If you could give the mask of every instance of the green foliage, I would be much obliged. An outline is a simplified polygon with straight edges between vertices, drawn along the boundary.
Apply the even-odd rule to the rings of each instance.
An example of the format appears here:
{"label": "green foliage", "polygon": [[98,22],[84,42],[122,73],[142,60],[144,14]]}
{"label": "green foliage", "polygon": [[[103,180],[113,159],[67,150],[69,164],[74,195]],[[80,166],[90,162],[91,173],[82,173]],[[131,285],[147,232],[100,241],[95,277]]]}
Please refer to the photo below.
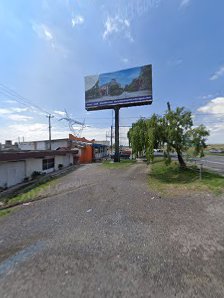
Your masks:
{"label": "green foliage", "polygon": [[202,177],[202,182],[199,178],[199,173],[196,166],[192,166],[185,169],[180,168],[176,162],[172,162],[169,166],[165,165],[164,161],[160,159],[155,162],[151,167],[149,178],[149,183],[151,188],[163,193],[165,195],[173,195],[182,193],[188,191],[210,191],[217,195],[224,192],[224,177],[220,176],[220,175],[203,170]]}
{"label": "green foliage", "polygon": [[147,158],[148,162],[152,162],[154,157],[153,150],[162,147],[166,149],[164,155],[167,164],[171,163],[170,153],[175,152],[177,153],[178,160],[181,167],[187,167],[182,156],[185,151],[192,147],[194,148],[194,155],[203,156],[203,151],[206,146],[205,141],[209,133],[203,125],[193,129],[193,124],[191,112],[187,111],[182,107],[179,107],[174,110],[169,109],[164,116],[159,116],[154,114],[150,119],[141,119],[132,125],[132,127],[128,133],[129,142],[132,147],[133,153],[137,156],[141,155],[145,153]]}
{"label": "green foliage", "polygon": [[2,209],[4,210],[0,210],[0,217],[6,216],[6,215],[10,214],[11,210],[9,209],[4,209],[6,210]]}
{"label": "green foliage", "polygon": [[37,171],[33,171],[32,175],[31,173],[31,178],[32,180],[37,178],[37,177],[41,176],[41,172]]}
{"label": "green foliage", "polygon": [[198,156],[202,157],[204,156],[204,150],[202,149],[206,148],[206,138],[209,134],[209,133],[204,125],[200,125],[199,127],[192,129],[191,133],[192,135],[192,145],[194,148],[194,153],[193,151],[194,156],[200,155]]}

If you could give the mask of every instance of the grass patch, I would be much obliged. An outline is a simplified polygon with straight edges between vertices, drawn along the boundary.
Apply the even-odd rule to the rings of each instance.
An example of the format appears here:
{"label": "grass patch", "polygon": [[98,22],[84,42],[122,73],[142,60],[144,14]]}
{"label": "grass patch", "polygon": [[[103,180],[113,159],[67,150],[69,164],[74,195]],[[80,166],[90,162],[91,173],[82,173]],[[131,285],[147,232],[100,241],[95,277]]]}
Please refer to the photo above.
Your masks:
{"label": "grass patch", "polygon": [[199,180],[199,172],[196,166],[192,166],[181,170],[177,162],[173,162],[168,166],[165,165],[164,161],[160,161],[156,160],[158,161],[150,166],[150,175],[149,183],[151,188],[162,193],[167,195],[169,193],[173,195],[183,193],[187,191],[211,191],[216,194],[220,194],[224,192],[224,177],[220,176],[220,175],[203,170],[202,177],[202,181]]}
{"label": "grass patch", "polygon": [[107,168],[114,169],[120,168],[124,168],[136,163],[136,160],[121,160],[120,162],[116,162],[116,163],[109,161],[105,161],[103,162],[103,166]]}
{"label": "grass patch", "polygon": [[44,196],[44,195],[49,188],[50,187],[52,187],[56,182],[54,179],[53,181],[41,182],[39,183],[41,184],[34,186],[31,190],[30,188],[23,193],[15,196],[14,197],[5,199],[4,204],[4,206],[12,206],[21,203],[32,201],[40,197]]}
{"label": "grass patch", "polygon": [[0,217],[6,216],[7,215],[11,213],[11,210],[9,209],[5,209],[7,210],[0,210]]}

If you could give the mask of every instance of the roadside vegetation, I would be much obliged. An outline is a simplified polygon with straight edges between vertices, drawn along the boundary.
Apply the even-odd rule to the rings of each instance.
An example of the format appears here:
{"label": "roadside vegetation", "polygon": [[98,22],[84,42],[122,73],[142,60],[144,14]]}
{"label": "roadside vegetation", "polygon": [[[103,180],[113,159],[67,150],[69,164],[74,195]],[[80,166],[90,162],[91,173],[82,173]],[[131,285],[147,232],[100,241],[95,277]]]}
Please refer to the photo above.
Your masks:
{"label": "roadside vegetation", "polygon": [[28,202],[34,201],[42,198],[46,197],[46,194],[50,193],[50,189],[52,189],[56,187],[57,181],[58,178],[65,175],[69,173],[70,171],[66,172],[64,172],[57,175],[58,176],[52,175],[53,176],[42,177],[37,173],[35,174],[35,178],[36,178],[31,185],[25,186],[26,187],[18,190],[17,190],[13,193],[9,193],[5,198],[1,198],[0,201],[0,211],[4,209]]}
{"label": "roadside vegetation", "polygon": [[6,211],[10,209],[5,209],[5,210],[2,208],[7,208],[11,207],[24,203],[36,200],[44,197],[45,196],[47,191],[49,191],[49,188],[55,185],[55,180],[50,181],[41,182],[38,184],[36,184],[28,188],[23,190],[23,193],[13,196],[6,198],[1,201],[3,204],[0,211],[1,212],[4,214],[4,211]]}
{"label": "roadside vegetation", "polygon": [[0,217],[6,216],[7,215],[11,213],[11,209],[6,209],[4,210],[0,210]]}
{"label": "roadside vegetation", "polygon": [[178,162],[172,162],[168,165],[166,165],[165,161],[161,159],[157,159],[150,165],[149,182],[150,188],[158,192],[163,195],[179,195],[183,196],[189,194],[189,192],[211,192],[217,195],[224,193],[224,177],[217,174],[213,173],[203,170],[202,175],[202,180],[199,179],[199,169],[195,166],[189,166],[184,169],[179,167]]}
{"label": "roadside vegetation", "polygon": [[114,163],[113,161],[104,161],[103,164],[104,167],[112,169],[123,168],[127,167],[137,162],[135,161],[137,160],[122,160],[119,162]]}
{"label": "roadside vegetation", "polygon": [[194,127],[192,115],[190,111],[186,111],[183,107],[178,107],[174,110],[172,110],[168,102],[168,108],[163,117],[155,114],[151,117],[147,119],[141,119],[134,123],[128,132],[129,143],[132,147],[132,152],[136,157],[146,154],[147,161],[151,163],[154,159],[154,149],[159,149],[163,147],[167,165],[171,163],[171,153],[176,152],[180,167],[186,168],[186,163],[182,155],[190,148],[193,148],[193,152],[194,156],[204,156],[204,148],[206,148],[206,139],[209,135],[209,133],[204,125]]}

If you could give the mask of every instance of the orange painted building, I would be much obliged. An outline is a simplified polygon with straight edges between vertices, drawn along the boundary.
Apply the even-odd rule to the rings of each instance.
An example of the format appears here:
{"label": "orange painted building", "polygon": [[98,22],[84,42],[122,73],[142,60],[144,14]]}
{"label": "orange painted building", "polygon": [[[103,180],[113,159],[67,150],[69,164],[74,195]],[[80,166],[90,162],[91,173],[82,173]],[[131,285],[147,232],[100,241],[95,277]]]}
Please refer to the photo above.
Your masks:
{"label": "orange painted building", "polygon": [[93,149],[92,144],[93,144],[95,140],[94,139],[90,141],[83,137],[81,138],[75,137],[74,135],[70,134],[69,135],[69,139],[75,141],[77,141],[78,144],[80,144],[80,149],[79,147],[80,152],[79,157],[79,162],[83,164],[84,163],[91,163],[93,160]]}

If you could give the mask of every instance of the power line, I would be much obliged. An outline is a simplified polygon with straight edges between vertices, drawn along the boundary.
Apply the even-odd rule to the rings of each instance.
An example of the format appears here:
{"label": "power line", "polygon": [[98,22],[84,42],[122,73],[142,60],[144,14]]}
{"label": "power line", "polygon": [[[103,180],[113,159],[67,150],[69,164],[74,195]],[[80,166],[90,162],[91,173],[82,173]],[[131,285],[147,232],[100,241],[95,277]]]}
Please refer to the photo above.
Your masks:
{"label": "power line", "polygon": [[37,109],[42,112],[46,114],[50,114],[50,113],[37,105],[32,103],[30,100],[25,97],[21,95],[16,91],[12,89],[1,83],[0,82],[0,87],[1,91],[0,92],[4,95],[5,95],[9,97],[13,97],[13,99],[19,103],[20,103],[26,106]]}

